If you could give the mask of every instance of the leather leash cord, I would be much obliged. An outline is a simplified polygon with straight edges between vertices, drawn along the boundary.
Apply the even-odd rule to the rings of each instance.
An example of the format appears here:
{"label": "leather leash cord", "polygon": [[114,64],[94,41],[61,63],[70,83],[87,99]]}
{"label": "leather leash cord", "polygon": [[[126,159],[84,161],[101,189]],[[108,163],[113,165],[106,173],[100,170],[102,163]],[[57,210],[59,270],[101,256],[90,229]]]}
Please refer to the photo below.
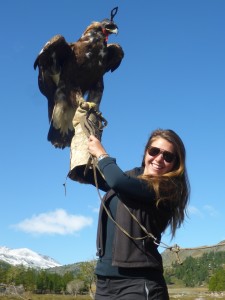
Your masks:
{"label": "leather leash cord", "polygon": [[[129,234],[122,226],[115,221],[107,208],[99,191],[99,188],[97,178],[97,172],[96,170],[97,166],[97,162],[96,158],[91,155],[90,156],[87,165],[85,169],[84,174],[85,175],[92,162],[92,166],[94,175],[94,180],[97,191],[103,207],[105,211],[110,219],[125,235],[134,240],[143,240],[149,237],[153,239],[154,243],[158,245],[159,243],[155,237],[154,236],[154,235],[147,231],[147,230],[130,211],[128,207],[123,203],[124,206],[131,216],[138,224],[146,235],[141,237],[134,237]],[[94,135],[99,138],[99,134],[96,134],[96,127],[94,123],[89,119],[89,117],[91,113],[95,113],[96,117],[100,119],[101,123],[106,121],[102,116],[101,114],[97,113],[95,109],[90,109],[87,113],[85,117],[81,119],[80,123],[82,128],[88,139],[91,134]],[[101,174],[103,177],[104,178],[103,174]]]}
{"label": "leather leash cord", "polygon": [[[121,225],[116,222],[107,208],[100,193],[97,178],[97,172],[96,170],[97,166],[97,162],[96,158],[91,155],[90,156],[87,165],[85,169],[84,174],[85,175],[90,167],[92,162],[93,173],[94,175],[94,180],[98,195],[100,199],[102,205],[107,215],[110,219],[125,235],[131,239],[136,240],[143,240],[149,237],[153,239],[153,243],[166,249],[168,249],[176,253],[178,262],[180,263],[180,259],[178,255],[179,250],[180,252],[180,247],[176,245],[172,247],[160,241],[151,233],[147,231],[147,230],[140,222],[130,211],[128,207],[123,203],[123,205],[130,215],[137,223],[146,235],[139,237],[135,237],[129,234]],[[98,130],[102,131],[105,126],[107,125],[107,121],[102,117],[101,113],[97,113],[97,111],[93,109],[90,109],[87,113],[87,115],[83,118],[82,119],[80,123],[83,130],[88,138],[91,134],[94,135],[99,138],[99,136],[96,132],[96,127],[94,123],[90,120],[89,121],[89,117],[91,113],[95,113],[96,115],[100,120],[101,124],[104,123],[104,126],[100,129]],[[101,172],[101,174],[104,178],[103,174]]]}
{"label": "leather leash cord", "polygon": [[99,191],[98,182],[97,184],[96,159],[93,157],[91,158],[95,160],[94,162],[93,160],[93,170],[95,183],[98,194],[101,201],[101,203],[106,213],[112,222],[128,237],[133,240],[143,240],[149,237],[153,239],[153,243],[157,245],[158,246],[160,246],[173,252],[176,254],[176,258],[179,264],[183,264],[182,263],[179,256],[179,252],[181,249],[178,245],[170,246],[169,246],[161,241],[158,241],[156,237],[151,233],[147,231],[147,230],[139,221],[130,211],[128,207],[123,203],[122,203],[125,208],[126,208],[130,215],[137,223],[146,234],[145,236],[139,237],[134,237],[129,234],[121,225],[116,222],[105,205],[102,197]]}
{"label": "leather leash cord", "polygon": [[[93,172],[94,174],[94,180],[98,195],[100,199],[102,205],[106,213],[110,219],[125,235],[131,239],[136,240],[143,240],[149,237],[153,239],[153,243],[165,249],[167,249],[175,253],[177,260],[179,264],[183,264],[182,263],[179,256],[179,252],[182,250],[194,250],[211,248],[219,246],[225,245],[225,242],[215,245],[209,246],[205,246],[190,248],[181,248],[179,245],[175,244],[174,246],[170,246],[163,242],[158,240],[152,233],[147,231],[147,230],[140,222],[136,217],[136,216],[132,214],[128,207],[123,203],[124,208],[128,211],[130,215],[133,219],[138,224],[145,234],[145,236],[137,237],[135,237],[129,234],[121,225],[116,222],[107,208],[100,193],[98,184],[97,179],[97,162],[96,158],[91,155],[86,168],[84,172],[87,172],[87,170],[90,166],[92,161]],[[99,114],[94,110],[90,110],[84,120],[82,120],[81,125],[87,137],[89,137],[91,133],[92,134],[98,137],[99,139],[99,137],[96,133],[96,128],[95,124],[88,119],[91,113],[97,113],[97,117],[99,117],[100,121],[105,123],[103,124],[106,124],[99,130],[102,131],[104,126],[106,126],[107,122],[102,116],[99,112]],[[104,178],[103,174],[101,174],[103,177]]]}

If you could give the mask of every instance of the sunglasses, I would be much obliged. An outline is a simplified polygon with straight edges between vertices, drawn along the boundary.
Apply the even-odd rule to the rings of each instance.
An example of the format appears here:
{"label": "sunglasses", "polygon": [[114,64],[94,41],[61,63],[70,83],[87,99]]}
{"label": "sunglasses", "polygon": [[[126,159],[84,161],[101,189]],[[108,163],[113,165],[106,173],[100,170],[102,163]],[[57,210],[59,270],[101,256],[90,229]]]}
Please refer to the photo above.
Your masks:
{"label": "sunglasses", "polygon": [[173,162],[175,158],[175,154],[172,153],[168,151],[160,149],[161,148],[155,147],[150,147],[149,149],[148,147],[148,151],[147,149],[149,155],[154,157],[160,154],[164,155],[163,156],[163,159],[168,163],[169,163]]}

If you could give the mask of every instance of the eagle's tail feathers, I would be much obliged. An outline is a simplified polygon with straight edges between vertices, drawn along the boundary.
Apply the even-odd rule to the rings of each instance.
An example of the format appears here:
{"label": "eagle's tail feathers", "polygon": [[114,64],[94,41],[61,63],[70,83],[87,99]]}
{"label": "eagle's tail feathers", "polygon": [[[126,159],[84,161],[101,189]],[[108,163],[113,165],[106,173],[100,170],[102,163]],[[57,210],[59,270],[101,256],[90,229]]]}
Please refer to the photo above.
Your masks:
{"label": "eagle's tail feathers", "polygon": [[70,129],[68,129],[66,133],[62,133],[62,131],[61,130],[56,128],[53,126],[53,122],[51,122],[50,127],[48,134],[48,141],[49,141],[56,147],[54,148],[59,148],[63,149],[66,147],[70,147],[71,142],[72,138],[74,135],[74,131]]}

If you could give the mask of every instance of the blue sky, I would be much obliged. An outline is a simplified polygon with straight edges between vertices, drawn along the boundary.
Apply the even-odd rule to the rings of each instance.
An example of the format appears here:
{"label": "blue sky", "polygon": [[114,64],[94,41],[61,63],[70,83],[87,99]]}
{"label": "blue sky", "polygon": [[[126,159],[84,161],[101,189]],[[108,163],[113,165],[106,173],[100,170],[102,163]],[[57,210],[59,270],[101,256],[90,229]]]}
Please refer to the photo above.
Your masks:
{"label": "blue sky", "polygon": [[62,34],[68,42],[76,41],[92,21],[99,21],[109,16],[112,8],[119,5],[119,10],[115,20],[119,28],[119,35],[109,37],[109,42],[117,42],[124,48],[125,56],[120,68],[113,73],[105,75],[105,89],[100,110],[108,121],[108,126],[104,131],[102,141],[109,154],[117,159],[117,163],[124,171],[140,165],[146,140],[153,129],[160,128],[169,128],[175,130],[184,141],[187,152],[187,167],[192,190],[189,208],[189,216],[182,227],[177,232],[175,239],[170,241],[169,230],[164,234],[162,241],[169,245],[177,244],[181,247],[193,247],[215,244],[225,239],[225,191],[224,187],[225,181],[225,122],[224,118],[225,102],[225,0],[174,0],[142,1],[127,0],[115,1],[95,0],[74,1],[42,0],[38,1],[24,0],[8,0],[0,4],[1,49],[0,54],[1,76],[1,146],[0,151],[1,169],[0,192],[1,205],[0,214],[0,246],[15,248],[27,247],[39,253],[51,256],[63,265],[95,258],[95,241],[99,203],[98,194],[94,187],[67,180],[67,195],[65,196],[63,185],[69,169],[69,149],[57,150],[47,140],[48,125],[47,110],[47,100],[39,91],[37,84],[37,71],[33,71],[33,62],[44,44],[55,34]]}

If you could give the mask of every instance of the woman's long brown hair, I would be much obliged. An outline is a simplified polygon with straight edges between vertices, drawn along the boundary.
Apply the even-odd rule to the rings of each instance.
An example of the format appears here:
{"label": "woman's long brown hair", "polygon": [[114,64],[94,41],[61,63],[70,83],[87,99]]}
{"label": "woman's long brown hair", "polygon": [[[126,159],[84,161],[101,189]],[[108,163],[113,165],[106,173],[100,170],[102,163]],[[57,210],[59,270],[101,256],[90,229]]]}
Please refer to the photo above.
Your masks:
{"label": "woman's long brown hair", "polygon": [[145,158],[146,152],[153,142],[159,138],[162,138],[173,144],[175,152],[176,158],[173,170],[160,176],[144,175],[143,178],[146,179],[153,188],[156,194],[157,205],[163,201],[169,201],[169,205],[172,212],[171,218],[168,224],[171,229],[172,238],[175,236],[176,229],[180,227],[184,220],[186,214],[186,210],[190,194],[190,187],[185,164],[186,154],[185,148],[183,143],[179,136],[172,130],[157,129],[151,134],[145,148],[142,164],[143,168],[145,165]]}

